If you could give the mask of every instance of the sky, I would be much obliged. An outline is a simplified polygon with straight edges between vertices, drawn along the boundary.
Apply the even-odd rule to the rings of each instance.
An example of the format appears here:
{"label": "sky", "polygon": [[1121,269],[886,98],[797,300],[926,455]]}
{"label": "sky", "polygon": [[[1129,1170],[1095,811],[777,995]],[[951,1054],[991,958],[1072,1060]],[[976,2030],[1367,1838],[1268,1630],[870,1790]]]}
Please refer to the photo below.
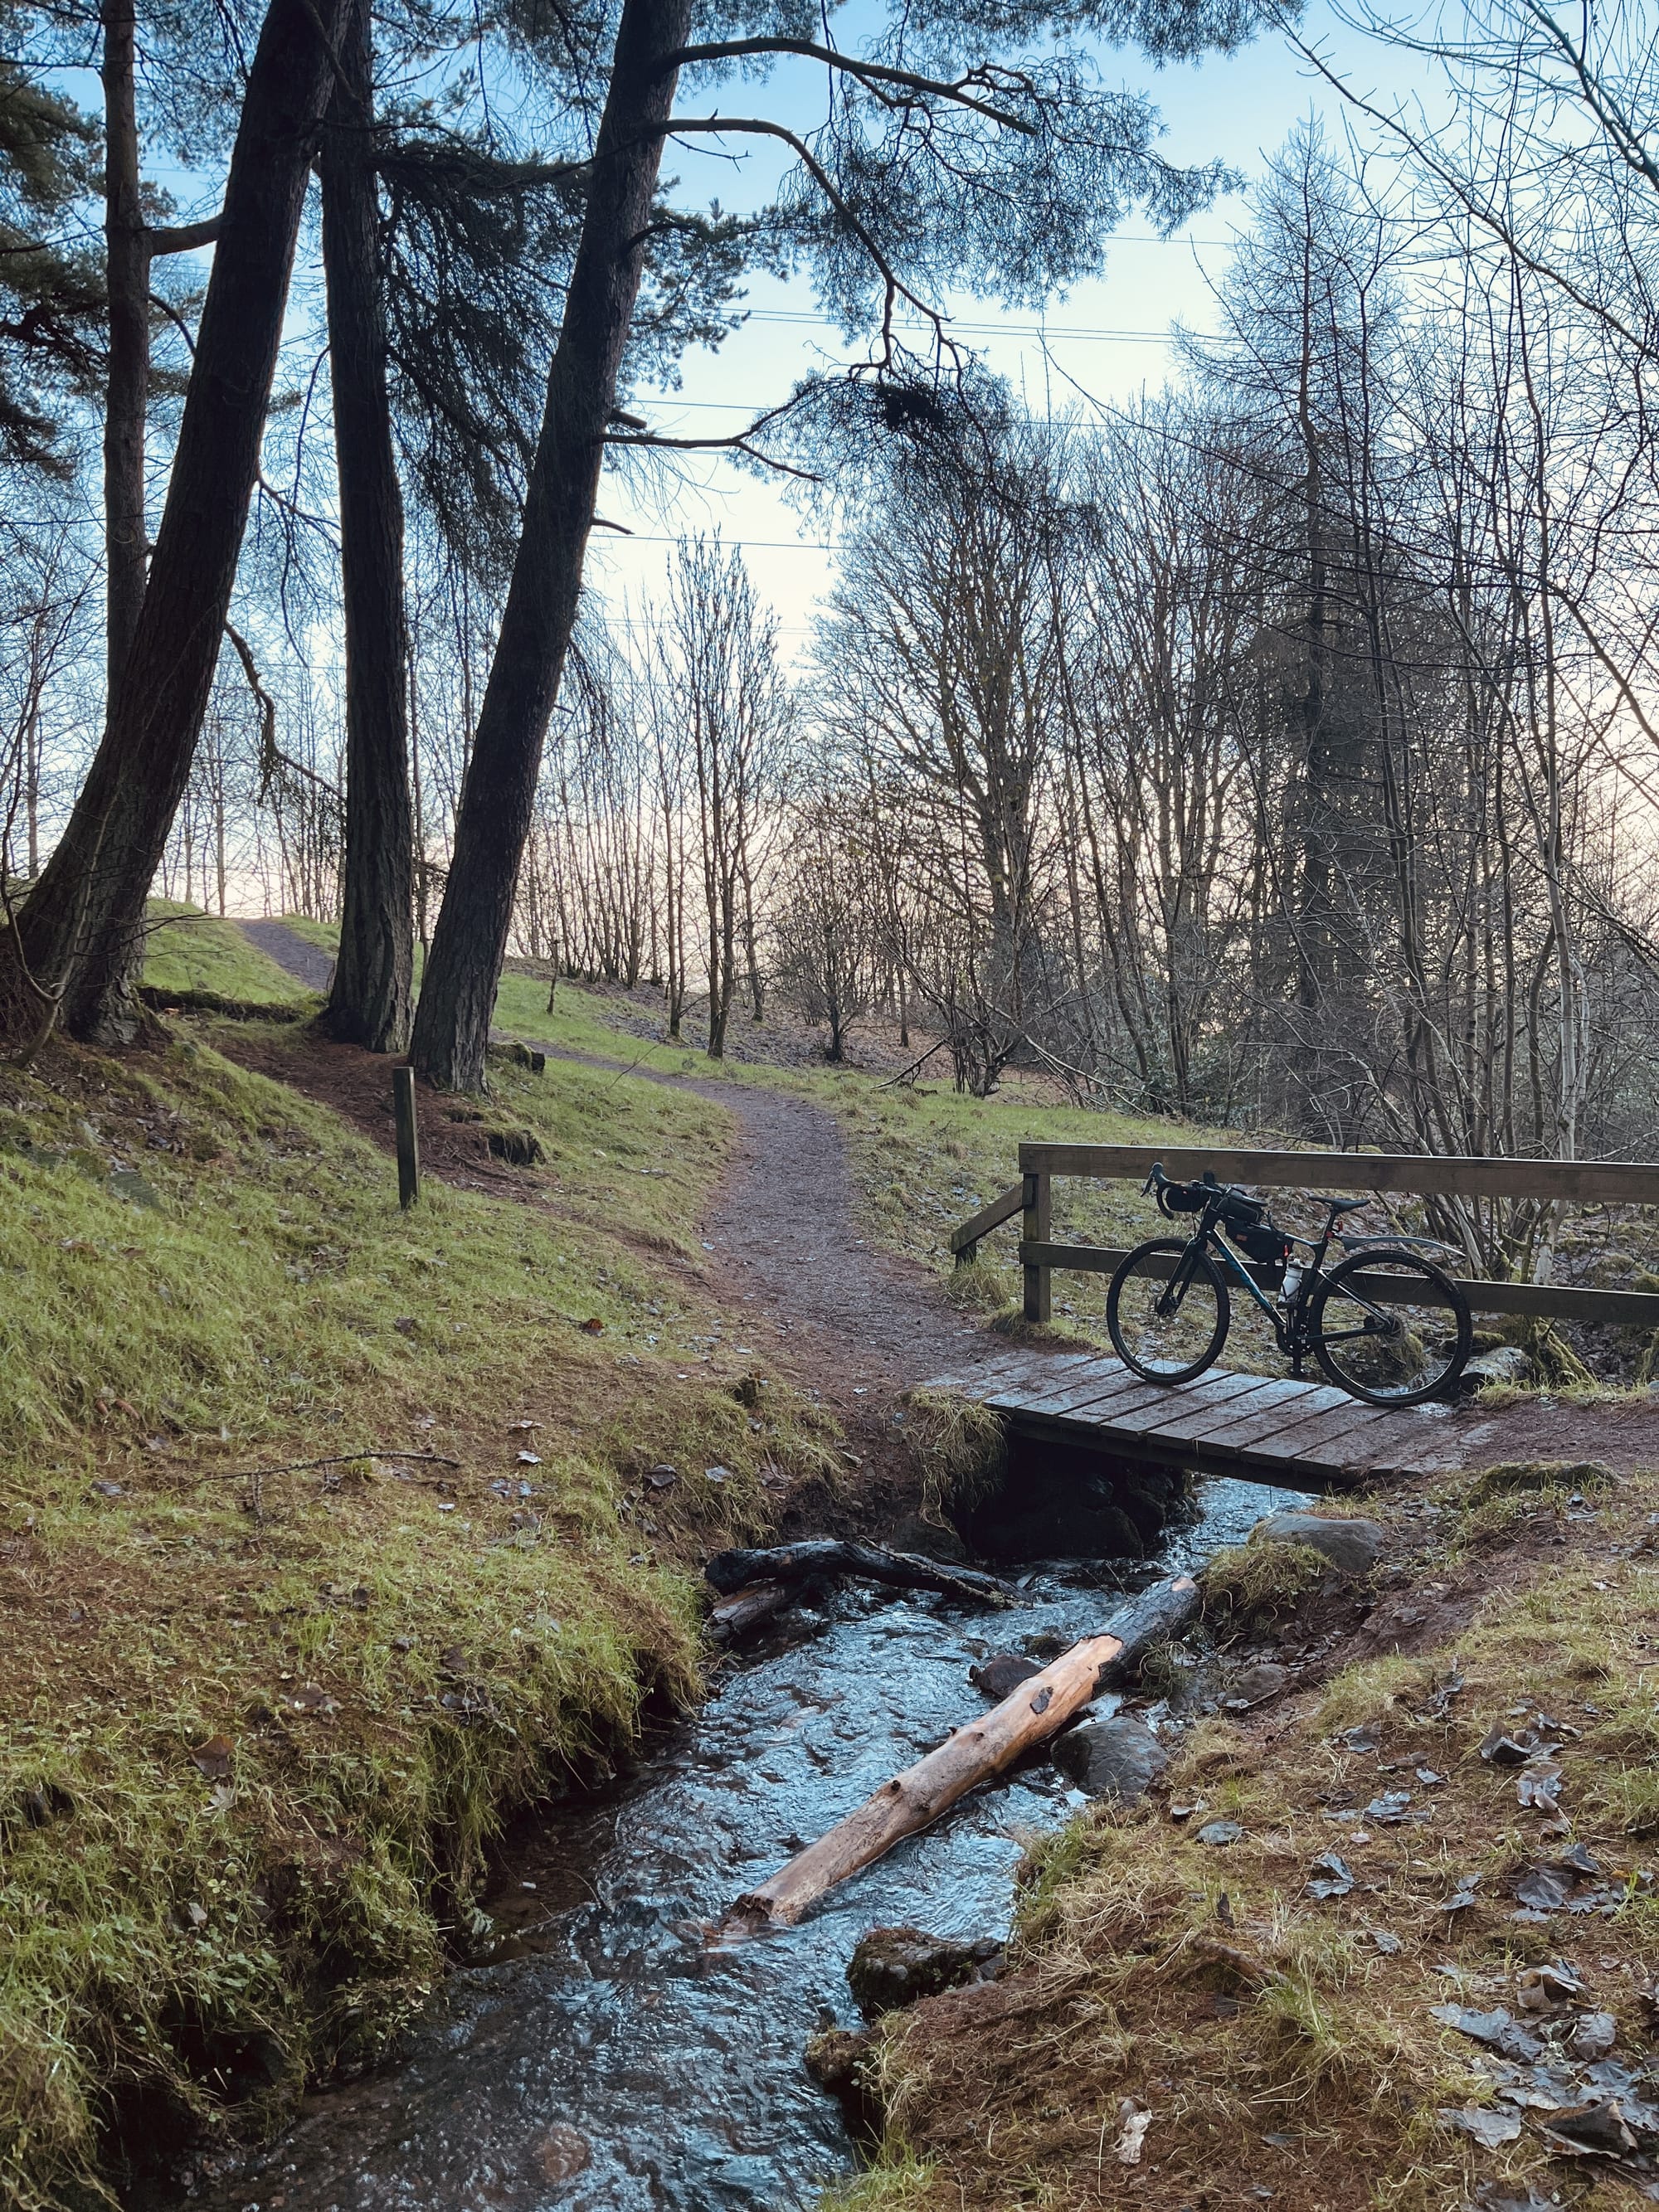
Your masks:
{"label": "sky", "polygon": [[[1166,242],[1133,217],[1109,249],[1104,275],[1079,285],[1040,319],[967,299],[950,302],[967,341],[1039,411],[1089,395],[1118,402],[1170,375],[1174,325],[1202,331],[1214,325],[1213,287],[1224,270],[1232,240],[1248,222],[1247,192],[1228,193]],[[595,532],[586,570],[591,586],[605,595],[612,621],[661,591],[674,540],[683,532],[714,530],[744,548],[755,584],[776,611],[782,653],[793,661],[805,649],[815,606],[833,584],[834,556],[819,520],[804,513],[779,479],[763,481],[711,453],[684,457],[679,489],[668,502],[608,475],[599,513],[633,532]],[[1346,128],[1346,104],[1276,34],[1232,56],[1156,70],[1135,53],[1106,57],[1108,78],[1146,92],[1160,107],[1167,131],[1160,150],[1182,166],[1219,158],[1252,180],[1302,120],[1318,114],[1334,136]],[[717,351],[685,355],[678,392],[639,392],[633,403],[653,430],[677,436],[727,434],[785,396],[799,378],[834,361],[861,357],[817,311],[809,282],[758,278],[747,286],[748,321]],[[713,198],[738,210],[759,200],[775,165],[766,145],[734,140],[735,160],[696,138],[674,146],[665,166],[690,200]],[[1356,37],[1322,4],[1313,5],[1304,22],[1358,90],[1389,100],[1416,98],[1423,65]],[[805,116],[823,81],[811,64],[791,64]],[[781,72],[764,112],[794,88]],[[841,43],[854,44],[849,17],[836,18]],[[735,113],[744,91],[731,86],[721,95]]]}

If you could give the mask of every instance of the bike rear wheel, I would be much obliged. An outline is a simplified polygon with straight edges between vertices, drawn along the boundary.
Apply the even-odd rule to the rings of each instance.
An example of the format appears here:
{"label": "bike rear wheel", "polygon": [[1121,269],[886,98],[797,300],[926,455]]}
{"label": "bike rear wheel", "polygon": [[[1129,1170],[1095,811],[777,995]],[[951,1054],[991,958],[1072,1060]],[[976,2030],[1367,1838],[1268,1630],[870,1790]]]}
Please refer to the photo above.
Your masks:
{"label": "bike rear wheel", "polygon": [[1427,1260],[1403,1249],[1379,1248],[1352,1252],[1328,1273],[1316,1289],[1310,1320],[1316,1362],[1331,1381],[1361,1401],[1388,1407],[1416,1405],[1442,1395],[1455,1382],[1472,1352],[1472,1320],[1467,1302],[1453,1280]]}
{"label": "bike rear wheel", "polygon": [[1111,1341],[1126,1366],[1148,1381],[1172,1384],[1192,1379],[1207,1369],[1218,1356],[1227,1334],[1231,1313],[1226,1284],[1208,1253],[1201,1249],[1190,1255],[1187,1239],[1151,1239],[1128,1253],[1111,1279],[1107,1302],[1107,1322]]}

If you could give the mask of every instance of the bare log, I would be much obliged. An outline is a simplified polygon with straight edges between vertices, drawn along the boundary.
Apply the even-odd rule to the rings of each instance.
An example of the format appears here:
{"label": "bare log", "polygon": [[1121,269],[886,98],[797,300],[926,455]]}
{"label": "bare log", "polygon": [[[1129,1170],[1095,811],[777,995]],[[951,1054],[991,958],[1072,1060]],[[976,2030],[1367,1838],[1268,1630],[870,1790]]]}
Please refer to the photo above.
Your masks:
{"label": "bare log", "polygon": [[968,1568],[842,1540],[815,1539],[770,1549],[734,1549],[714,1555],[705,1565],[704,1577],[715,1589],[728,1595],[757,1581],[797,1583],[806,1580],[862,1579],[900,1588],[921,1589],[981,1602],[1006,1603],[1012,1601],[1012,1589],[994,1577]]}
{"label": "bare log", "polygon": [[708,1625],[712,1634],[723,1640],[735,1641],[781,1610],[794,1595],[794,1587],[780,1582],[760,1582],[747,1584],[732,1595],[721,1598],[710,1610]]}
{"label": "bare log", "polygon": [[1141,1595],[1114,1616],[1106,1631],[1080,1641],[983,1717],[953,1732],[945,1743],[887,1783],[848,1818],[738,1902],[738,1913],[750,1921],[797,1922],[829,1890],[880,1857],[901,1839],[926,1829],[978,1784],[1001,1771],[1030,1747],[1052,1735],[1102,1690],[1130,1673],[1152,1644],[1177,1632],[1196,1612],[1199,1594],[1191,1577],[1183,1576]]}

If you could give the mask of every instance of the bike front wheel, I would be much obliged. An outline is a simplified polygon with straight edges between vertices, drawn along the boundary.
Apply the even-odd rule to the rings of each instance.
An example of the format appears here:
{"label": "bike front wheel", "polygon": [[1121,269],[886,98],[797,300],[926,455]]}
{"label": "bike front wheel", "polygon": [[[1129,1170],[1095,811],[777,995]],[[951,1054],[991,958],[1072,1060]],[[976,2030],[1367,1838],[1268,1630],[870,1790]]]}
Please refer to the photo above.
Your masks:
{"label": "bike front wheel", "polygon": [[1412,1252],[1381,1248],[1352,1253],[1323,1277],[1316,1290],[1310,1316],[1315,1356],[1322,1370],[1335,1384],[1362,1401],[1386,1407],[1414,1406],[1431,1400],[1452,1388],[1472,1352],[1471,1310],[1457,1285],[1437,1267]]}
{"label": "bike front wheel", "polygon": [[1111,1341],[1126,1365],[1149,1382],[1174,1384],[1196,1377],[1216,1360],[1224,1342],[1230,1323],[1230,1303],[1225,1282],[1206,1250],[1193,1250],[1184,1239],[1152,1239],[1128,1253],[1112,1277],[1107,1299],[1107,1322]]}

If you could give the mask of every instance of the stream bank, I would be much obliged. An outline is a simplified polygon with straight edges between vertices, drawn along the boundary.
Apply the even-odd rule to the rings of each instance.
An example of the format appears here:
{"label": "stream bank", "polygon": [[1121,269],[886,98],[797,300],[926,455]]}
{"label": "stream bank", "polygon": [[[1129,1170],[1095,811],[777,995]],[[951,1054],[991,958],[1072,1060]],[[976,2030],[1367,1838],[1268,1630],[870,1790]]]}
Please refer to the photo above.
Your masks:
{"label": "stream bank", "polygon": [[[729,1665],[700,1713],[662,1732],[634,1777],[599,1802],[556,1808],[530,1832],[486,1901],[516,1954],[454,1973],[397,2066],[310,2099],[295,2129],[259,2160],[217,2179],[198,2166],[174,2199],[230,2212],[758,2212],[813,2203],[822,2186],[853,2171],[856,2157],[837,2106],[807,2078],[802,2052],[816,2032],[857,2021],[845,1971],[858,1938],[873,1925],[906,1921],[951,1937],[1005,1934],[1023,1838],[1055,1828],[1085,1802],[1046,1761],[1019,1770],[847,1884],[803,1925],[729,1943],[710,1937],[735,1898],[980,1706],[967,1671],[994,1647],[1051,1649],[1100,1626],[1122,1588],[1110,1565],[1055,1562],[1026,1571],[1011,1612],[967,1612],[943,1599],[842,1590],[762,1654]],[[1223,1481],[1204,1486],[1194,1512],[1133,1580],[1194,1566],[1294,1495]]]}

